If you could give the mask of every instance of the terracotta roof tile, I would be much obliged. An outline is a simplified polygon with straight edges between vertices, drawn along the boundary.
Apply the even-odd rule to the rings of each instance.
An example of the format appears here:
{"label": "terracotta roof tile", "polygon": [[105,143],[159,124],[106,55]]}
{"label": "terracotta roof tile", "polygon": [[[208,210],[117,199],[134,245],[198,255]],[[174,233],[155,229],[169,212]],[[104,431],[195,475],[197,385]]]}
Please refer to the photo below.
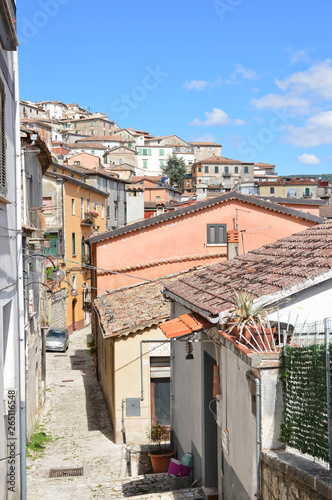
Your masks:
{"label": "terracotta roof tile", "polygon": [[233,305],[235,300],[233,291],[244,289],[252,291],[256,298],[272,294],[281,290],[286,291],[294,285],[305,287],[309,279],[315,278],[327,272],[332,270],[332,221],[328,221],[265,246],[242,255],[231,260],[208,266],[188,277],[182,277],[177,281],[166,285],[166,294],[183,299],[195,310],[206,316],[215,315],[227,310]]}
{"label": "terracotta roof tile", "polygon": [[176,280],[181,276],[189,276],[199,268],[195,268],[151,281],[117,289],[108,294],[98,296],[95,300],[95,306],[98,312],[104,331],[105,338],[117,336],[126,335],[134,331],[141,330],[148,326],[160,323],[169,318],[170,312],[170,307],[169,303],[164,297],[161,292],[162,288],[167,284]]}

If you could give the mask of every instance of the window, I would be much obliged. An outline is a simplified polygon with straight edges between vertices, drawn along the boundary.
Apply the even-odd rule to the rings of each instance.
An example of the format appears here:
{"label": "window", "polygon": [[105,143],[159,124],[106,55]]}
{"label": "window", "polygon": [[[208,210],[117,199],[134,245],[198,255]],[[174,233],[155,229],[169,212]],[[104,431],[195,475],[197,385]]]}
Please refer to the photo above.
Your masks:
{"label": "window", "polygon": [[122,158],[119,158],[119,164],[122,164]]}
{"label": "window", "polygon": [[234,173],[237,174],[238,174],[238,166],[235,166],[234,169]]}
{"label": "window", "polygon": [[161,196],[156,196],[155,199],[156,201],[161,200]]}
{"label": "window", "polygon": [[270,187],[270,194],[274,194],[275,192],[275,188],[274,187]]}
{"label": "window", "polygon": [[215,245],[222,244],[226,244],[226,224],[207,224],[207,244]]}
{"label": "window", "polygon": [[101,209],[101,216],[103,220],[104,218],[104,204],[102,204]]}
{"label": "window", "polygon": [[114,219],[117,220],[118,212],[118,208],[117,203],[114,203]]}
{"label": "window", "polygon": [[306,187],[305,190],[305,196],[308,196],[309,198],[310,194],[310,188]]}
{"label": "window", "polygon": [[219,167],[217,166],[215,166],[215,173],[219,173]]}
{"label": "window", "polygon": [[91,126],[94,126],[94,121],[91,121]]}
{"label": "window", "polygon": [[148,150],[147,149],[143,149],[143,155],[148,155]]}
{"label": "window", "polygon": [[107,218],[109,219],[111,215],[110,211],[110,207],[108,204],[107,209]]}
{"label": "window", "polygon": [[201,147],[197,146],[197,150],[199,153],[200,149],[200,148]]}
{"label": "window", "polygon": [[87,199],[87,210],[89,213],[90,209],[90,199]]}
{"label": "window", "polygon": [[209,150],[210,151],[212,151],[212,147],[210,145]]}
{"label": "window", "polygon": [[75,255],[76,253],[75,238],[75,233],[72,233],[72,255]]}
{"label": "window", "polygon": [[52,197],[43,197],[43,203],[42,207],[44,215],[45,214],[52,214]]}
{"label": "window", "polygon": [[84,198],[81,198],[81,218],[83,221],[84,217]]}
{"label": "window", "polygon": [[164,156],[164,149],[159,149],[159,154],[160,156]]}
{"label": "window", "polygon": [[72,277],[72,289],[75,290],[77,289],[77,283],[76,274],[73,274]]}
{"label": "window", "polygon": [[83,235],[81,241],[81,245],[82,261],[85,256],[85,239]]}
{"label": "window", "polygon": [[202,167],[198,167],[198,172],[202,172]]}
{"label": "window", "polygon": [[71,205],[72,215],[75,215],[75,199],[72,199],[71,201]]}
{"label": "window", "polygon": [[95,150],[91,150],[91,154],[94,155],[95,155]]}
{"label": "window", "polygon": [[148,166],[148,161],[147,160],[143,160],[143,168],[147,168]]}
{"label": "window", "polygon": [[244,174],[248,174],[248,170],[249,170],[248,166],[244,166]]}
{"label": "window", "polygon": [[52,168],[53,172],[57,172],[58,170],[56,166],[53,166]]}
{"label": "window", "polygon": [[162,160],[160,160],[160,167],[163,167],[164,165],[164,161]]}
{"label": "window", "polygon": [[207,173],[209,173],[209,167],[207,166],[204,167],[204,172]]}

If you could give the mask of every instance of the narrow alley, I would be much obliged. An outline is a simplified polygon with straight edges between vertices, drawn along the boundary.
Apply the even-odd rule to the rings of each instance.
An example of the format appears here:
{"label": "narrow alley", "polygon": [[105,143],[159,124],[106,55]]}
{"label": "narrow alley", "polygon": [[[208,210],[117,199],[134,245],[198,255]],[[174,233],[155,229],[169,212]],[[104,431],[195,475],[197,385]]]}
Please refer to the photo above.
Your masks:
{"label": "narrow alley", "polygon": [[[149,476],[126,477],[127,466],[125,448],[120,444],[114,444],[112,428],[104,399],[95,375],[93,360],[87,349],[87,340],[90,334],[90,326],[75,332],[70,337],[70,346],[66,353],[47,352],[47,398],[39,428],[52,438],[46,443],[44,452],[40,457],[27,456],[27,480],[28,500],[60,500],[119,499],[127,497],[145,499],[157,498],[164,500],[194,498],[201,498],[198,488],[162,492],[166,487],[164,478]],[[83,476],[50,477],[50,470],[55,469],[75,469],[83,467]],[[137,467],[134,463],[132,466],[134,474]]]}

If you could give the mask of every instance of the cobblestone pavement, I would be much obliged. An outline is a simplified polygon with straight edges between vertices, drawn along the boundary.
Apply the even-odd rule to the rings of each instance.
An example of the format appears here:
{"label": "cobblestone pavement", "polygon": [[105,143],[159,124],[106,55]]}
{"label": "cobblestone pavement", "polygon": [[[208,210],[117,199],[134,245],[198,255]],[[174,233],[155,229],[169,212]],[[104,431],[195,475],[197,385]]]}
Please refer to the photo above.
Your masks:
{"label": "cobblestone pavement", "polygon": [[[113,442],[113,432],[105,402],[96,378],[92,356],[87,351],[87,338],[90,333],[90,326],[70,335],[70,346],[67,353],[47,353],[47,373],[46,377],[47,397],[40,425],[52,439],[46,446],[44,454],[37,459],[27,458],[27,500],[67,500],[118,499],[130,497],[132,500],[141,499],[179,500],[193,498],[201,498],[200,492],[197,488],[168,491],[170,487],[169,478],[164,475],[154,475],[126,477],[126,451],[123,446]],[[77,477],[49,478],[50,469],[84,467],[84,475]],[[133,474],[135,471],[135,464],[133,464]]]}

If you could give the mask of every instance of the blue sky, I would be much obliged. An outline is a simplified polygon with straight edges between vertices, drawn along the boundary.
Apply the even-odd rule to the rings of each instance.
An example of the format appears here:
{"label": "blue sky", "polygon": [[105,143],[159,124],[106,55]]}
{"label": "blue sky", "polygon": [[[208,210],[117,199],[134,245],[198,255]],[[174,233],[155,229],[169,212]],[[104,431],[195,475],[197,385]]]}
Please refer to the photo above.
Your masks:
{"label": "blue sky", "polygon": [[332,59],[331,32],[332,4],[330,0],[158,0],[124,0],[117,2],[110,0],[17,0],[18,15],[17,22],[19,39],[20,87],[21,98],[36,101],[48,99],[75,102],[94,111],[104,112],[121,127],[132,127],[158,135],[176,134],[185,140],[210,140],[223,144],[223,156],[244,161],[275,163],[279,175],[332,172]]}

